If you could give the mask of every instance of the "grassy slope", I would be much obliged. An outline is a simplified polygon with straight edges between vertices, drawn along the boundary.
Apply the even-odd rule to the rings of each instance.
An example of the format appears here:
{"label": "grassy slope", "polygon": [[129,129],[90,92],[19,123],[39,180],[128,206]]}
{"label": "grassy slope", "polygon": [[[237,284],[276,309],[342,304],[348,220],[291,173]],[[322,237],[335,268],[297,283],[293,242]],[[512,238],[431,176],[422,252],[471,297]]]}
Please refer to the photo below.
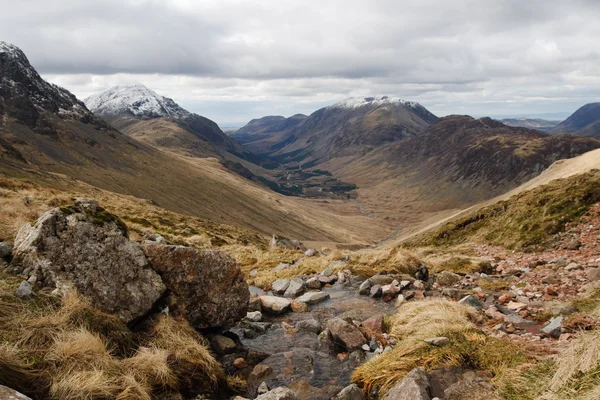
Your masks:
{"label": "grassy slope", "polygon": [[530,191],[521,193],[506,200],[470,213],[444,225],[437,230],[417,236],[405,242],[404,246],[410,247],[423,246],[443,246],[454,245],[470,241],[477,241],[495,245],[499,245],[512,249],[529,249],[535,246],[542,247],[547,246],[554,235],[564,231],[567,225],[576,221],[594,204],[600,201],[600,171],[593,170],[587,173],[553,181]]}

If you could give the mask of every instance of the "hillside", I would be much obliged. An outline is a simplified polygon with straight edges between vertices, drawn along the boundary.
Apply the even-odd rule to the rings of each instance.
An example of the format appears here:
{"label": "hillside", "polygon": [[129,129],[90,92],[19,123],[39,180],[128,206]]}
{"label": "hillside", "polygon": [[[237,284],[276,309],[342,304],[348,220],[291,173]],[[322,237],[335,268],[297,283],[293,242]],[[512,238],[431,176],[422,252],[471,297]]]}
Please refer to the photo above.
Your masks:
{"label": "hillside", "polygon": [[535,129],[543,131],[549,131],[558,125],[561,121],[548,120],[537,118],[510,118],[506,119],[502,119],[499,121],[506,125],[516,127],[523,127],[531,129]]}
{"label": "hillside", "polygon": [[256,154],[263,155],[270,153],[270,148],[274,145],[283,142],[291,130],[292,130],[302,123],[308,117],[302,114],[297,114],[288,118],[280,116],[269,116],[258,119],[251,120],[248,124],[231,134],[231,137],[235,139],[250,151]]}
{"label": "hillside", "polygon": [[383,222],[376,227],[365,217],[335,216],[336,207],[345,207],[342,203],[325,205],[330,209],[321,208],[319,204],[307,203],[275,194],[271,191],[227,170],[220,161],[210,158],[186,157],[158,149],[115,130],[93,114],[69,92],[43,81],[18,48],[2,43],[0,55],[1,98],[2,123],[0,130],[0,172],[11,177],[22,177],[47,186],[69,187],[69,179],[54,179],[56,173],[108,190],[150,200],[169,210],[255,230],[268,235],[275,233],[311,240],[347,242],[364,241],[351,231],[363,224],[373,226],[364,232],[374,240],[387,225]]}
{"label": "hillside", "polygon": [[567,119],[551,130],[554,133],[575,134],[589,136],[600,137],[600,103],[590,103],[583,106],[576,111]]}

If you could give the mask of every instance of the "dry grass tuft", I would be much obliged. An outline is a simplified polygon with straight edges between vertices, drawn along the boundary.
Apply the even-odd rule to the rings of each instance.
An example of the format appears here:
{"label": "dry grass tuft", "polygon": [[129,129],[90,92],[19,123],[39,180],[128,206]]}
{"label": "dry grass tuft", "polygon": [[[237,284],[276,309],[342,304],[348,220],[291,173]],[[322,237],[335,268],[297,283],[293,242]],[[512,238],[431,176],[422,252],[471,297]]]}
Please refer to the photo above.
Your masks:
{"label": "dry grass tuft", "polygon": [[81,371],[65,371],[59,375],[53,377],[53,382],[50,389],[50,393],[53,398],[64,400],[83,400],[106,399],[116,398],[120,390],[120,384],[111,376],[105,371],[98,369]]}
{"label": "dry grass tuft", "polygon": [[155,347],[140,347],[134,357],[128,358],[123,360],[124,369],[129,371],[138,382],[146,382],[152,388],[171,388],[176,389],[178,385],[177,377],[171,368],[171,363],[169,360],[171,353],[167,350]]}

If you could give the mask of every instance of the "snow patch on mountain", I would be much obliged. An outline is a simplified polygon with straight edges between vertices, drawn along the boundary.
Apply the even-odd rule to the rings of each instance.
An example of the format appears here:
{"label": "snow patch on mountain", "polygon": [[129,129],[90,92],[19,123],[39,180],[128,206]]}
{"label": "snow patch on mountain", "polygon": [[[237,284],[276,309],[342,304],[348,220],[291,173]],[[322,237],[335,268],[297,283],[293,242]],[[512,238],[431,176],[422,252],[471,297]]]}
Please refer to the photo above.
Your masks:
{"label": "snow patch on mountain", "polygon": [[99,115],[112,116],[123,114],[130,114],[139,118],[152,118],[169,117],[178,119],[190,114],[178,105],[172,99],[162,96],[142,85],[136,84],[134,85],[121,85],[113,87],[101,93],[95,94],[85,99],[84,101],[87,107],[93,112]]}
{"label": "snow patch on mountain", "polygon": [[351,97],[334,104],[329,108],[357,108],[365,106],[372,106],[395,105],[401,105],[406,106],[412,108],[417,108],[419,105],[419,103],[412,101],[407,101],[400,98],[395,97],[383,96],[373,96],[371,97]]}

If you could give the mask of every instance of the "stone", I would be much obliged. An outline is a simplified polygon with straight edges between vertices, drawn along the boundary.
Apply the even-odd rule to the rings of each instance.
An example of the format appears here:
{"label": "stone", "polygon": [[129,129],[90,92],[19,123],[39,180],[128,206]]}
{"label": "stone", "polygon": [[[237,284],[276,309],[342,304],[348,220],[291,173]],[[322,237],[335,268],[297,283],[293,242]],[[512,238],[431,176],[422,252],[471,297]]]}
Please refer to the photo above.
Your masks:
{"label": "stone", "polygon": [[321,281],[316,277],[311,277],[313,278],[309,278],[306,282],[306,287],[310,289],[321,289],[322,285]]}
{"label": "stone", "polygon": [[257,397],[256,400],[299,400],[299,398],[294,391],[288,388],[279,387]]}
{"label": "stone", "polygon": [[337,282],[341,285],[343,285],[347,280],[346,274],[344,272],[340,271],[339,270],[338,275],[337,273],[338,278]]}
{"label": "stone", "polygon": [[427,267],[423,264],[421,264],[417,267],[417,271],[414,276],[418,280],[424,281],[424,282],[428,281],[429,277],[429,271]]}
{"label": "stone", "polygon": [[432,337],[434,338],[430,338],[424,339],[424,342],[437,347],[441,347],[446,345],[450,343],[450,339],[446,337]]}
{"label": "stone", "polygon": [[382,399],[385,400],[431,400],[431,388],[428,375],[422,368],[416,368],[411,371],[397,384],[385,394]]}
{"label": "stone", "polygon": [[568,263],[566,259],[561,257],[556,259],[555,262],[558,266],[562,266],[563,267],[567,265]]}
{"label": "stone", "polygon": [[0,259],[3,259],[8,261],[11,259],[13,250],[13,243],[9,242],[0,242]]}
{"label": "stone", "polygon": [[304,281],[300,278],[293,278],[290,282],[288,287],[285,291],[284,296],[290,298],[294,298],[302,294],[305,290],[305,286]]}
{"label": "stone", "polygon": [[32,400],[31,398],[22,394],[21,393],[2,385],[0,385],[0,400]]}
{"label": "stone", "polygon": [[578,239],[574,238],[569,240],[564,243],[563,248],[566,250],[577,250],[580,248],[582,244],[581,243]]}
{"label": "stone", "polygon": [[343,389],[335,396],[330,399],[332,400],[364,400],[365,398],[363,391],[355,384],[351,384]]}
{"label": "stone", "polygon": [[483,309],[484,305],[483,304],[480,300],[478,300],[476,296],[472,295],[468,295],[464,297],[458,302],[469,306],[470,306],[479,310]]}
{"label": "stone", "polygon": [[322,283],[322,285],[330,284],[334,284],[337,280],[338,279],[337,275],[326,276],[320,275],[316,278]]}
{"label": "stone", "polygon": [[285,298],[274,296],[264,295],[266,296],[260,296],[261,307],[264,312],[275,314],[281,314],[285,313],[289,309],[291,305],[291,301]]}
{"label": "stone", "polygon": [[[401,290],[399,286],[395,280],[392,284],[382,286],[382,295],[387,298],[392,298],[396,296],[400,291]],[[393,283],[395,282],[396,284]]]}
{"label": "stone", "polygon": [[461,293],[459,289],[453,288],[442,288],[441,292],[442,296],[443,296],[457,300],[461,299]]}
{"label": "stone", "polygon": [[249,300],[248,305],[248,310],[249,312],[256,311],[262,311],[259,295],[252,295]]}
{"label": "stone", "polygon": [[311,305],[319,303],[324,301],[330,298],[330,296],[328,293],[320,292],[307,292],[301,296],[296,299],[296,301],[306,303],[306,304]]}
{"label": "stone", "polygon": [[27,298],[32,296],[33,292],[33,288],[31,283],[27,281],[22,281],[15,293],[15,296],[19,298]]}
{"label": "stone", "polygon": [[562,332],[562,328],[563,316],[560,316],[553,319],[544,327],[541,330],[542,333],[548,336],[558,338]]}
{"label": "stone", "polygon": [[378,298],[382,296],[382,287],[379,285],[375,285],[370,288],[370,296],[374,298]]}
{"label": "stone", "polygon": [[291,268],[291,264],[285,263],[280,263],[272,270],[274,271],[278,271],[285,270]]}
{"label": "stone", "polygon": [[361,325],[366,328],[371,332],[379,334],[382,334],[383,332],[384,317],[383,314],[377,314],[367,319],[367,320],[363,321]]}
{"label": "stone", "polygon": [[457,274],[449,271],[442,271],[441,273],[437,275],[437,277],[436,282],[441,286],[451,286],[460,281],[461,277]]}
{"label": "stone", "polygon": [[425,289],[425,282],[421,280],[417,280],[412,283],[412,284],[414,288],[418,290],[422,290]]}
{"label": "stone", "polygon": [[586,270],[586,274],[587,278],[590,282],[594,282],[600,280],[600,268],[590,268]]}
{"label": "stone", "polygon": [[213,335],[210,339],[211,346],[215,352],[219,355],[231,354],[231,353],[235,352],[237,347],[235,342],[231,338],[221,335]]}
{"label": "stone", "polygon": [[304,252],[308,249],[300,241],[276,235],[273,235],[269,245],[270,250],[283,249],[295,250],[299,250]]}
{"label": "stone", "polygon": [[379,275],[375,275],[368,279],[369,283],[370,282],[371,286],[377,285],[381,286],[385,285],[390,284],[394,281],[394,278],[390,276],[377,274]]}
{"label": "stone", "polygon": [[345,261],[343,261],[337,260],[339,261],[334,261],[329,264],[329,268],[334,269],[341,269],[346,268],[347,264]]}
{"label": "stone", "polygon": [[406,302],[406,297],[405,299],[404,295],[399,295],[396,300],[395,303],[395,307],[397,308],[401,306]]}
{"label": "stone", "polygon": [[317,251],[314,249],[309,249],[305,251],[304,254],[307,257],[312,257],[317,255]]}
{"label": "stone", "polygon": [[233,366],[237,369],[242,369],[247,368],[249,364],[248,363],[245,358],[241,357],[237,358],[233,361]]}
{"label": "stone", "polygon": [[318,335],[320,333],[321,329],[321,324],[315,319],[307,319],[309,320],[305,320],[297,322],[295,326],[298,330],[301,330],[314,333]]}
{"label": "stone", "polygon": [[257,390],[257,394],[259,395],[266,394],[269,390],[269,388],[266,382],[262,382],[259,386]]}
{"label": "stone", "polygon": [[258,270],[256,269],[254,269],[250,271],[249,275],[251,278],[255,278],[258,274]]}
{"label": "stone", "polygon": [[262,321],[263,317],[262,313],[259,311],[255,311],[251,312],[248,312],[246,315],[246,319],[252,322],[258,322]]}
{"label": "stone", "polygon": [[581,266],[580,268],[579,264],[572,262],[573,263],[569,263],[565,268],[566,271],[571,271],[581,269]]}
{"label": "stone", "polygon": [[327,328],[335,342],[341,345],[349,352],[361,349],[364,344],[367,344],[367,340],[356,326],[340,318],[333,318],[327,322]]}
{"label": "stone", "polygon": [[284,293],[286,291],[290,284],[290,280],[288,279],[279,279],[275,281],[274,281],[271,286],[271,290],[276,294],[280,295]]}
{"label": "stone", "polygon": [[551,309],[552,314],[556,316],[561,315],[565,316],[570,315],[576,312],[577,311],[575,307],[569,304],[562,304],[564,305],[560,305],[552,306]]}
{"label": "stone", "polygon": [[308,306],[306,303],[295,300],[292,300],[291,303],[291,310],[295,313],[303,313],[308,312]]}
{"label": "stone", "polygon": [[168,290],[167,304],[172,315],[184,317],[194,328],[202,329],[225,326],[233,324],[246,316],[250,293],[243,274],[234,259],[224,252],[212,250],[199,250],[190,247],[158,244],[150,242],[144,242],[142,248],[152,268],[159,274]]}
{"label": "stone", "polygon": [[506,306],[509,310],[513,310],[516,311],[521,309],[525,307],[527,307],[527,305],[521,302],[510,301]]}
{"label": "stone", "polygon": [[370,289],[372,285],[370,281],[371,280],[364,280],[359,287],[359,294],[362,295],[367,295],[370,293]]}
{"label": "stone", "polygon": [[72,206],[51,209],[41,216],[33,226],[27,224],[21,228],[15,241],[12,262],[17,273],[27,269],[38,278],[36,285],[58,289],[58,293],[69,287],[74,288],[94,306],[103,311],[117,316],[126,322],[130,322],[148,313],[154,304],[167,289],[158,273],[151,267],[139,245],[129,240],[125,225],[116,217],[103,210],[94,199],[77,198]]}
{"label": "stone", "polygon": [[327,277],[331,276],[334,272],[332,268],[330,266],[323,271],[322,270],[321,275]]}
{"label": "stone", "polygon": [[444,392],[444,400],[500,400],[503,398],[496,394],[493,386],[488,382],[480,378],[475,378],[473,379],[465,379],[455,383],[448,387]]}
{"label": "stone", "polygon": [[247,380],[248,388],[248,393],[250,397],[254,397],[257,393],[259,386],[264,382],[265,382],[270,375],[273,374],[273,370],[271,366],[263,363],[259,363],[254,367]]}

